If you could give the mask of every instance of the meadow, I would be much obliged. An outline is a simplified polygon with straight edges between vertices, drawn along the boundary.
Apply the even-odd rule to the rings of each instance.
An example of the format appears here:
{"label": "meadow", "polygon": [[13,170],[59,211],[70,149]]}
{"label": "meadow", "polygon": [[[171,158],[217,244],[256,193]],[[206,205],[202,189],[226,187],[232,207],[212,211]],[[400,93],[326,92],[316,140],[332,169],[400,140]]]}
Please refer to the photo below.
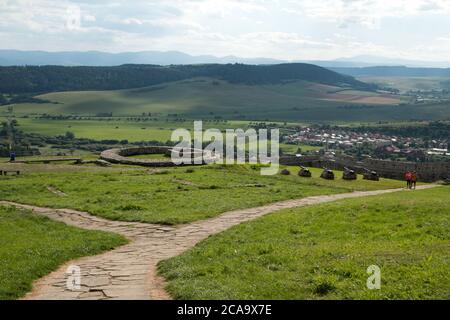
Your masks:
{"label": "meadow", "polygon": [[[160,141],[164,142],[169,140],[173,129],[178,128],[174,122],[170,124],[154,122],[142,123],[134,121],[118,120],[107,121],[99,120],[53,120],[43,119],[19,118],[20,131],[21,130],[27,133],[36,133],[48,136],[64,135],[68,131],[73,132],[77,138],[87,138],[97,140],[127,140],[131,142],[142,141]],[[193,127],[192,122],[188,122],[189,127]],[[177,124],[181,126],[184,124]]]}
{"label": "meadow", "polygon": [[[409,97],[346,89],[338,87],[316,84],[303,81],[269,85],[254,85],[234,84],[206,78],[167,83],[151,87],[123,90],[107,91],[58,92],[45,94],[37,97],[52,102],[39,104],[13,104],[15,115],[73,115],[94,116],[100,113],[111,113],[116,117],[140,116],[144,113],[159,116],[177,115],[177,118],[191,119],[222,119],[246,121],[279,121],[302,122],[335,122],[382,121],[389,120],[396,121],[416,119],[432,120],[447,119],[450,109],[449,104],[427,106],[409,105],[399,105],[409,101]],[[108,134],[115,135],[113,126]]]}
{"label": "meadow", "polygon": [[444,83],[449,80],[449,78],[441,77],[417,77],[395,76],[363,76],[358,78],[359,80],[370,83],[375,83],[379,85],[399,89],[402,93],[412,90],[414,91],[419,90],[427,91],[436,90],[448,89],[448,85]]}
{"label": "meadow", "polygon": [[[171,140],[171,136],[174,130],[182,128],[192,131],[194,127],[193,121],[138,121],[119,118],[105,119],[77,120],[58,120],[27,118],[17,118],[19,130],[28,133],[35,133],[51,137],[56,136],[63,136],[68,132],[72,132],[76,138],[85,138],[100,141],[104,140],[107,141],[114,140],[132,143],[143,141],[156,141],[161,143],[165,143]],[[53,157],[60,153],[64,153],[68,156],[82,157],[85,159],[95,158],[91,152],[82,150],[71,150],[58,147],[56,149],[49,146],[44,147],[38,147],[42,158]],[[203,121],[203,130],[212,128],[221,130],[223,133],[227,129],[240,129],[245,130],[249,129],[251,122],[247,121],[218,121]],[[280,150],[285,153],[295,153],[300,146],[302,152],[317,151],[323,147],[300,144],[290,144],[280,143]],[[282,134],[285,127],[300,125],[292,123],[282,123],[270,122],[278,125]],[[37,156],[30,157],[18,157],[18,160],[41,158]],[[6,121],[6,118],[0,116],[0,122]],[[9,158],[0,158],[0,160],[7,161]]]}
{"label": "meadow", "polygon": [[[22,175],[1,177],[0,199],[55,208],[70,208],[88,212],[108,219],[167,224],[180,224],[213,217],[230,210],[258,206],[272,202],[318,195],[340,193],[356,190],[371,190],[403,187],[403,182],[383,179],[379,182],[366,181],[361,178],[357,181],[345,181],[341,179],[341,173],[337,172],[337,181],[327,181],[319,178],[320,170],[312,169],[314,177],[310,180],[296,176],[298,168],[290,168],[293,174],[289,176],[260,176],[260,166],[236,166],[214,165],[188,168],[183,167],[164,169],[137,169],[126,167],[117,167],[106,169],[97,168],[72,166],[44,165],[45,170],[29,171]],[[15,167],[29,168],[36,165],[20,166]]]}
{"label": "meadow", "polygon": [[90,231],[74,228],[35,214],[30,211],[16,209],[11,207],[0,206],[0,300],[7,300],[20,298],[31,289],[31,285],[33,281],[49,273],[65,262],[83,256],[95,255],[112,249],[128,242],[122,236],[98,231]]}
{"label": "meadow", "polygon": [[[156,141],[165,142],[170,140],[172,132],[176,129],[183,128],[190,130],[194,128],[193,120],[179,121],[170,120],[166,121],[162,120],[152,121],[140,121],[118,118],[104,119],[104,118],[85,120],[58,120],[27,118],[17,118],[19,125],[19,129],[27,133],[36,133],[48,136],[64,135],[68,131],[74,133],[76,138],[87,138],[97,140],[128,140],[129,142],[146,141]],[[223,121],[219,122],[213,121],[203,121],[203,129],[213,128],[222,130],[239,128],[246,130],[251,122],[248,121]],[[0,121],[6,121],[6,118],[0,116]],[[282,127],[285,123],[277,123]]]}
{"label": "meadow", "polygon": [[[117,116],[140,115],[144,112],[171,114],[177,113],[195,115],[215,114],[229,118],[225,116],[247,112],[263,111],[275,112],[271,108],[276,106],[280,109],[298,107],[302,104],[333,106],[333,102],[345,102],[349,100],[349,95],[354,100],[382,96],[376,93],[352,90],[348,93],[341,88],[302,81],[270,85],[251,85],[235,84],[208,78],[193,79],[167,83],[155,86],[134,89],[103,91],[59,92],[44,94],[36,97],[53,102],[33,108],[29,103],[15,107],[19,113],[33,114],[34,112],[52,114],[86,114],[94,115],[99,112],[111,112]],[[400,103],[402,99],[392,96],[392,100],[388,104]],[[268,117],[275,121],[276,117]]]}
{"label": "meadow", "polygon": [[[408,191],[359,199],[344,200],[333,203],[281,211],[235,227],[205,240],[189,251],[179,256],[160,263],[159,271],[168,281],[167,290],[177,299],[373,299],[449,299],[450,247],[449,221],[450,217],[449,186],[419,191]],[[365,286],[369,275],[366,271],[371,264],[381,268],[381,290],[370,290]]]}

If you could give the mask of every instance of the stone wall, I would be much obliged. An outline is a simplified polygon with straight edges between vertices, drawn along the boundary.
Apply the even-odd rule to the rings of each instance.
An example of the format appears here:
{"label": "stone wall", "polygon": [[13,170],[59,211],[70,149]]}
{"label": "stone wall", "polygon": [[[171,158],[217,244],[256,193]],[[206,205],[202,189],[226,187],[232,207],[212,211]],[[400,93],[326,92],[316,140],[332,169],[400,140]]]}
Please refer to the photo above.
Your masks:
{"label": "stone wall", "polygon": [[[335,170],[342,170],[346,167],[350,168],[361,174],[365,172],[365,169],[377,171],[379,175],[386,178],[403,179],[405,171],[417,171],[419,180],[426,182],[432,182],[443,179],[450,178],[450,163],[429,162],[423,163],[403,162],[374,159],[366,159],[362,161],[357,161],[354,157],[342,155],[331,158],[320,156],[306,156],[298,157],[294,155],[284,155],[280,157],[280,164],[294,166],[304,166],[322,168],[324,167]],[[168,167],[176,165],[168,157],[167,160],[153,159],[146,159],[132,158],[130,156],[146,154],[165,154],[170,156],[174,147],[146,146],[144,147],[139,147],[107,150],[101,153],[101,159],[105,160],[111,163],[118,163],[122,164],[155,167]],[[202,150],[191,149],[191,157],[194,159],[200,157],[212,159],[215,157],[210,154],[204,155]]]}
{"label": "stone wall", "polygon": [[399,179],[403,179],[405,171],[416,171],[418,175],[418,180],[425,182],[432,182],[448,178],[450,178],[450,163],[438,162],[429,162],[421,163],[407,162],[373,159],[366,159],[362,161],[357,161],[354,157],[343,155],[332,158],[328,158],[319,156],[309,156],[297,157],[293,155],[280,156],[280,164],[285,165],[299,165],[322,168],[325,167],[335,170],[342,170],[346,167],[350,168],[361,174],[367,169],[377,171],[379,175],[386,178]]}
{"label": "stone wall", "polygon": [[[134,165],[154,167],[166,167],[175,166],[170,157],[175,147],[157,146],[144,146],[142,147],[137,147],[107,150],[101,153],[100,158],[111,163],[116,163],[130,165]],[[214,157],[210,154],[204,154],[203,150],[191,149],[190,150],[192,160],[198,158],[207,159],[211,159]],[[146,154],[163,154],[168,156],[167,160],[161,159],[151,159],[131,158],[131,156],[140,155],[144,155]]]}
{"label": "stone wall", "polygon": [[420,181],[429,182],[445,179],[450,177],[450,163],[436,162],[415,163],[411,162],[403,162],[383,160],[367,159],[362,162],[365,167],[366,167],[379,172],[385,177],[390,178],[403,179],[404,173],[408,171],[416,171]]}

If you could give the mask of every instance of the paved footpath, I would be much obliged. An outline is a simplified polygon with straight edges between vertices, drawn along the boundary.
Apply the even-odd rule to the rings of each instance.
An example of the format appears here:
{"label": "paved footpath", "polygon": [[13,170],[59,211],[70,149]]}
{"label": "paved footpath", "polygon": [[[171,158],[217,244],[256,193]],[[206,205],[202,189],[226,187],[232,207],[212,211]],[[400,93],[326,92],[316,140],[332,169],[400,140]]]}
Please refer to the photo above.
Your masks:
{"label": "paved footpath", "polygon": [[[32,291],[26,295],[23,299],[47,299],[51,300],[76,299],[171,299],[164,289],[165,283],[163,278],[157,276],[156,267],[159,261],[176,256],[189,249],[209,236],[223,231],[233,226],[283,209],[300,207],[336,201],[343,199],[356,198],[398,192],[405,189],[392,189],[375,191],[357,192],[310,197],[296,200],[290,200],[269,204],[264,206],[227,212],[213,218],[177,227],[140,223],[112,221],[93,216],[87,213],[68,209],[59,209],[45,208],[4,201],[0,201],[0,205],[9,205],[29,210],[69,225],[91,230],[101,230],[120,234],[129,239],[130,243],[103,254],[78,259],[68,262],[55,271],[35,282]],[[68,290],[66,284],[68,275],[66,272],[69,265],[79,266],[81,270],[81,289],[76,291]],[[434,187],[434,185],[428,185],[417,188],[422,189]]]}

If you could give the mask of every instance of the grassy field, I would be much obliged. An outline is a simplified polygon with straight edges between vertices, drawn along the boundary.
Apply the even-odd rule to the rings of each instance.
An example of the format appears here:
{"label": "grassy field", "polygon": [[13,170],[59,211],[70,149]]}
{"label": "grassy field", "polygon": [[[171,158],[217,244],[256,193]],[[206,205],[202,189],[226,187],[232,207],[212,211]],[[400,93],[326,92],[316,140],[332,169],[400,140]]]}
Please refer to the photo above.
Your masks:
{"label": "grassy field", "polygon": [[414,91],[419,90],[426,91],[448,89],[448,85],[445,85],[444,82],[449,80],[449,78],[439,77],[412,77],[390,76],[366,76],[362,77],[358,77],[359,80],[370,83],[375,83],[379,85],[398,89],[402,92],[406,92],[412,90]]}
{"label": "grassy field", "polygon": [[11,299],[16,299],[22,296],[31,289],[32,282],[54,270],[64,262],[83,256],[95,255],[126,243],[125,239],[118,235],[95,231],[88,231],[70,227],[62,223],[56,222],[28,211],[14,209],[0,205],[0,300]]}
{"label": "grassy field", "polygon": [[[153,121],[143,122],[123,119],[103,120],[98,119],[88,120],[56,120],[25,118],[18,118],[19,129],[27,133],[36,133],[51,136],[63,135],[68,131],[73,132],[77,138],[88,138],[98,140],[127,140],[131,142],[142,141],[158,141],[165,142],[170,139],[173,130],[180,128],[185,128],[189,130],[194,130],[194,124],[192,120],[182,122],[170,121]],[[203,122],[203,129],[215,128],[220,130],[240,128],[246,130],[249,125],[248,121],[235,121],[217,122]],[[7,119],[0,116],[0,121],[4,121]],[[284,123],[279,123],[280,127],[284,127]]]}
{"label": "grassy field", "polygon": [[299,150],[297,149],[300,148],[302,153],[312,151],[318,151],[324,148],[323,147],[306,145],[307,144],[288,144],[282,143],[281,145],[280,143],[280,148],[283,152],[288,153],[294,154],[295,153]]}
{"label": "grassy field", "polygon": [[[49,136],[63,135],[68,131],[73,132],[77,138],[88,138],[96,140],[127,140],[131,142],[140,141],[148,141],[152,140],[159,141],[166,141],[170,139],[172,129],[177,128],[176,124],[172,124],[173,127],[152,122],[144,123],[129,121],[111,121],[89,120],[57,120],[35,119],[19,119],[20,129],[29,133],[37,133]],[[192,126],[191,122],[188,127]]]}
{"label": "grassy field", "polygon": [[350,90],[329,86],[301,82],[273,85],[241,85],[215,81],[211,79],[192,79],[156,86],[129,90],[109,91],[63,92],[46,94],[39,97],[55,103],[31,104],[22,104],[14,105],[14,112],[18,115],[48,114],[57,115],[67,115],[72,114],[93,116],[98,113],[112,112],[114,116],[137,116],[145,112],[160,115],[177,114],[179,118],[196,119],[212,119],[216,117],[233,120],[258,120],[311,122],[402,120],[416,119],[437,119],[448,118],[450,105],[434,106],[430,108],[419,106],[406,106],[398,107],[398,103],[407,102],[404,97]]}
{"label": "grassy field", "polygon": [[166,160],[170,159],[170,156],[165,154],[146,154],[142,155],[138,155],[130,156],[130,158],[145,159],[162,160]]}
{"label": "grassy field", "polygon": [[[105,120],[56,120],[25,118],[19,118],[18,121],[20,130],[27,133],[36,133],[48,136],[54,136],[63,135],[69,131],[75,134],[76,138],[87,138],[97,140],[127,140],[131,143],[141,141],[158,141],[164,143],[171,139],[172,132],[176,129],[181,128],[185,128],[192,131],[194,127],[193,121],[178,122],[172,121],[161,121],[139,122],[124,119],[107,121]],[[226,122],[203,122],[203,128],[208,129],[213,128],[221,130],[232,129],[239,129],[248,130],[250,122],[246,121],[228,121]],[[70,156],[70,150],[47,148],[39,148],[41,153],[44,157],[48,156],[55,155],[59,152],[63,152]],[[297,152],[298,145],[280,144],[280,147],[283,152],[290,153]],[[302,152],[319,150],[322,148],[300,144]],[[73,156],[89,156],[89,152],[79,150],[75,150]],[[293,125],[292,123],[277,123],[282,131],[285,126]],[[0,117],[0,122],[7,119]]]}
{"label": "grassy field", "polygon": [[[338,173],[339,180],[327,181],[319,178],[319,170],[313,169],[314,178],[306,179],[296,176],[296,168],[292,168],[293,176],[261,176],[259,166],[227,166],[215,165],[191,168],[176,168],[156,170],[132,169],[100,170],[96,168],[90,170],[86,167],[80,170],[67,170],[65,165],[60,171],[57,165],[53,165],[53,169],[42,172],[28,172],[20,176],[9,176],[0,178],[0,199],[51,207],[77,209],[110,219],[118,220],[170,224],[179,224],[212,217],[229,210],[257,206],[276,201],[317,195],[339,193],[354,190],[370,190],[402,187],[402,182],[384,179],[379,182],[365,181],[361,179],[357,181],[343,181]],[[59,190],[66,195],[56,194],[50,190]]]}
{"label": "grassy field", "polygon": [[[450,214],[450,187],[441,187],[436,189],[398,193],[361,199],[352,199],[324,205],[282,211],[236,227],[205,240],[188,252],[160,264],[160,272],[168,281],[168,290],[176,299],[450,299],[450,271]],[[381,290],[369,290],[366,286],[368,275],[366,271],[371,264],[381,267]]]}

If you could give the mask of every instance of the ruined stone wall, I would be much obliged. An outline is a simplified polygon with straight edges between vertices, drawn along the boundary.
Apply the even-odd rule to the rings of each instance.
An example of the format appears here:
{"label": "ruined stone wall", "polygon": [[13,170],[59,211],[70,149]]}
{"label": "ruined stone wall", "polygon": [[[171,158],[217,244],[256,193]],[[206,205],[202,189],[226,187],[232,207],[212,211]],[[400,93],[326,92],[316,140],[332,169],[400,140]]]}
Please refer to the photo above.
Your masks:
{"label": "ruined stone wall", "polygon": [[418,175],[418,180],[426,182],[431,182],[450,177],[450,163],[436,162],[415,163],[411,162],[403,162],[384,160],[367,159],[362,162],[365,167],[378,172],[384,177],[402,179],[406,171],[416,171]]}
{"label": "ruined stone wall", "polygon": [[148,146],[144,147],[138,147],[106,150],[101,153],[100,158],[111,163],[116,163],[130,165],[135,165],[157,167],[165,167],[174,166],[174,164],[169,157],[168,160],[152,159],[146,159],[132,158],[130,157],[135,155],[152,154],[166,154],[170,155],[171,148],[167,147],[155,147]]}
{"label": "ruined stone wall", "polygon": [[[350,168],[361,174],[365,172],[365,169],[377,171],[379,175],[386,178],[403,179],[405,171],[417,171],[418,175],[419,181],[431,182],[447,178],[450,178],[450,163],[436,162],[419,163],[372,159],[366,159],[360,162],[351,156],[341,155],[334,157],[333,159],[315,155],[298,157],[294,155],[284,155],[280,157],[280,165],[299,166],[305,166],[321,168],[327,168],[335,170],[342,170],[346,167]],[[130,158],[129,156],[145,154],[163,154],[170,155],[173,149],[172,147],[149,146],[139,147],[107,150],[101,153],[101,159],[114,163],[155,167],[166,167],[175,165],[169,157],[167,160]],[[191,157],[195,158],[204,156],[202,150],[191,149]],[[205,155],[208,157],[214,157],[214,155]]]}
{"label": "ruined stone wall", "polygon": [[[157,146],[144,146],[140,147],[135,147],[118,149],[113,149],[107,150],[101,153],[100,158],[111,163],[116,163],[130,165],[134,165],[154,167],[166,167],[175,166],[170,157],[171,154],[175,147]],[[191,148],[189,152],[192,159],[200,158],[202,159],[213,159],[214,155],[207,153],[205,153],[201,150]],[[140,155],[144,155],[146,154],[163,154],[169,156],[167,160],[161,159],[149,159],[131,158],[131,156]]]}
{"label": "ruined stone wall", "polygon": [[293,155],[280,156],[280,164],[285,165],[298,165],[321,168],[325,167],[334,170],[342,170],[346,167],[350,168],[361,174],[367,169],[377,171],[379,175],[386,178],[399,179],[403,179],[405,172],[410,171],[416,171],[418,175],[418,180],[425,182],[432,182],[447,178],[450,178],[450,163],[438,162],[429,162],[421,163],[407,162],[373,159],[366,159],[362,161],[358,161],[353,157],[345,155],[339,155],[332,159],[319,156],[309,156],[297,157]]}
{"label": "ruined stone wall", "polygon": [[335,169],[339,169],[345,166],[354,169],[359,173],[363,173],[365,168],[371,170],[377,171],[379,175],[386,178],[399,179],[403,179],[406,171],[416,171],[420,181],[428,182],[432,182],[450,177],[450,163],[438,162],[427,162],[421,163],[374,159],[364,159],[361,163],[351,156],[341,155],[335,158]]}

